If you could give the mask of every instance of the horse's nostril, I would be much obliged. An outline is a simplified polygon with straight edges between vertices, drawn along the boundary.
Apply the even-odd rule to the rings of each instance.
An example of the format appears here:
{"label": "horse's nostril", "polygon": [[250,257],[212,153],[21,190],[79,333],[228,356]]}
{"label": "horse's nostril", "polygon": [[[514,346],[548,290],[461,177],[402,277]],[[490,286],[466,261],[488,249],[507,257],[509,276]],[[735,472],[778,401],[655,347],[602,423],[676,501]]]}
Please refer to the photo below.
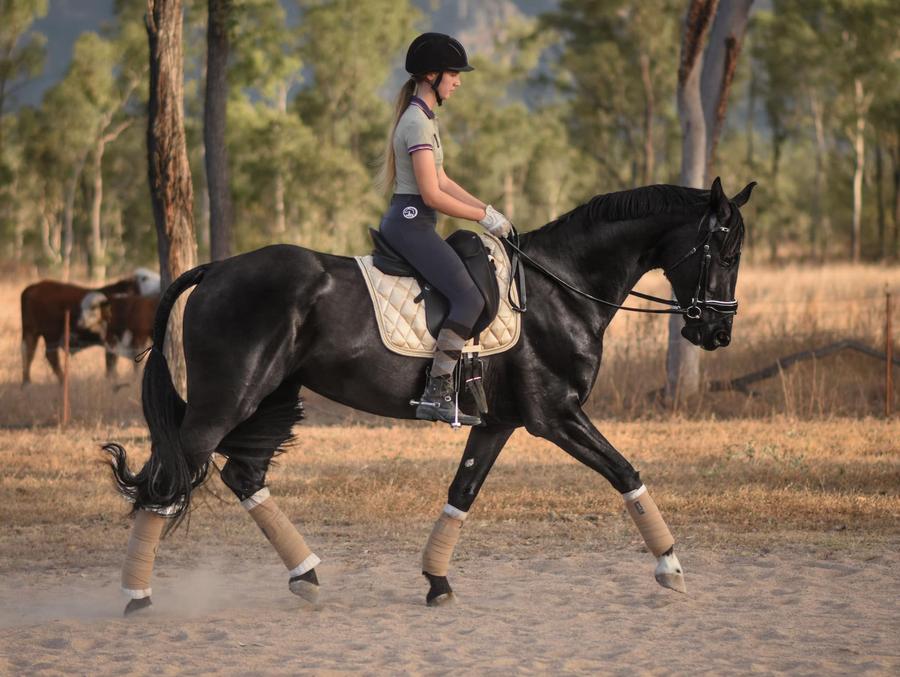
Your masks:
{"label": "horse's nostril", "polygon": [[714,340],[716,345],[720,347],[724,347],[730,344],[730,333],[724,330],[720,330],[715,333]]}

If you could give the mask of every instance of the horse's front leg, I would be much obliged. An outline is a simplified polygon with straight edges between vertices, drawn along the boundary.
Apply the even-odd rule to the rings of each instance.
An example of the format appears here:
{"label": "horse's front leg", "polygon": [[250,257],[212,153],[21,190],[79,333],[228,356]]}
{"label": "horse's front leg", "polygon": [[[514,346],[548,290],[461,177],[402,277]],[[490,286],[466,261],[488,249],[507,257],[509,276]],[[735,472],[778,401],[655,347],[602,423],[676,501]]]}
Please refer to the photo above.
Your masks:
{"label": "horse's front leg", "polygon": [[497,457],[513,431],[512,428],[475,427],[471,430],[462,459],[448,493],[448,502],[444,507],[429,537],[422,557],[422,573],[428,579],[430,587],[425,602],[430,606],[441,605],[453,599],[453,593],[447,578],[450,560],[469,510]]}
{"label": "horse's front leg", "polygon": [[654,577],[660,585],[682,593],[686,592],[682,567],[674,553],[674,539],[658,508],[632,465],[602,436],[579,406],[551,420],[544,420],[534,432],[558,445],[565,451],[583,463],[601,474],[622,494],[626,508],[639,530],[649,550],[658,559]]}

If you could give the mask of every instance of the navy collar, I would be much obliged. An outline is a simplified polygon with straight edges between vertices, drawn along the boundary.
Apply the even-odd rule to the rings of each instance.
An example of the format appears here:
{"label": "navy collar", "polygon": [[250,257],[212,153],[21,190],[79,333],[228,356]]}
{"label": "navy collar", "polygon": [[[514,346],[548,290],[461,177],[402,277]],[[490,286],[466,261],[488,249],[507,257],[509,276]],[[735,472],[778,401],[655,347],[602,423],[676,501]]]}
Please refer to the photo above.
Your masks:
{"label": "navy collar", "polygon": [[425,101],[417,96],[413,95],[410,100],[410,105],[414,105],[418,107],[423,110],[423,111],[429,119],[435,119],[435,114]]}

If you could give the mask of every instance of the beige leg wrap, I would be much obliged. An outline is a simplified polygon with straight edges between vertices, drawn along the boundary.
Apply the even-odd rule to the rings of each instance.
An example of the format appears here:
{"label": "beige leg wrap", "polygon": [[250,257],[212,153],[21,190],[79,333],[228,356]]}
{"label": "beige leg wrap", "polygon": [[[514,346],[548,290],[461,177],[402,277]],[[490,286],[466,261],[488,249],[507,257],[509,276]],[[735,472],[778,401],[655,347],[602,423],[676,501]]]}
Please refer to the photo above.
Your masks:
{"label": "beige leg wrap", "polygon": [[674,544],[674,539],[651,496],[643,485],[639,489],[623,494],[627,510],[637,526],[648,548],[654,556],[659,557],[669,550]]}
{"label": "beige leg wrap", "polygon": [[422,571],[437,576],[447,576],[449,564],[454,548],[459,538],[465,514],[460,511],[455,512],[462,515],[463,519],[452,516],[445,509],[435,524],[427,542],[422,559]]}
{"label": "beige leg wrap", "polygon": [[142,510],[136,514],[129,541],[126,558],[122,572],[122,590],[129,597],[133,599],[141,599],[150,596],[152,591],[150,585],[151,576],[157,550],[166,518],[156,513]]}
{"label": "beige leg wrap", "polygon": [[301,575],[314,568],[320,563],[320,559],[312,552],[299,532],[270,496],[268,490],[264,488],[242,503],[274,548],[288,569],[291,576]]}

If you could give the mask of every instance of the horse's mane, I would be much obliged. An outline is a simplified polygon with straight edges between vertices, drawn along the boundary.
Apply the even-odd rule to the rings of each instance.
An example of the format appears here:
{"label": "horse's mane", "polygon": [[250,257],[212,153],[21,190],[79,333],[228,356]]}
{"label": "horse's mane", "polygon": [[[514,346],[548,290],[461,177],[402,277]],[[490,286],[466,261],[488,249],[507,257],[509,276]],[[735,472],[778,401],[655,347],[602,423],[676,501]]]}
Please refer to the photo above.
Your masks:
{"label": "horse's mane", "polygon": [[595,196],[590,200],[547,224],[544,228],[552,228],[577,218],[586,218],[591,222],[611,222],[636,219],[663,214],[673,214],[693,211],[707,204],[709,197],[709,191],[673,185],[660,184]]}

